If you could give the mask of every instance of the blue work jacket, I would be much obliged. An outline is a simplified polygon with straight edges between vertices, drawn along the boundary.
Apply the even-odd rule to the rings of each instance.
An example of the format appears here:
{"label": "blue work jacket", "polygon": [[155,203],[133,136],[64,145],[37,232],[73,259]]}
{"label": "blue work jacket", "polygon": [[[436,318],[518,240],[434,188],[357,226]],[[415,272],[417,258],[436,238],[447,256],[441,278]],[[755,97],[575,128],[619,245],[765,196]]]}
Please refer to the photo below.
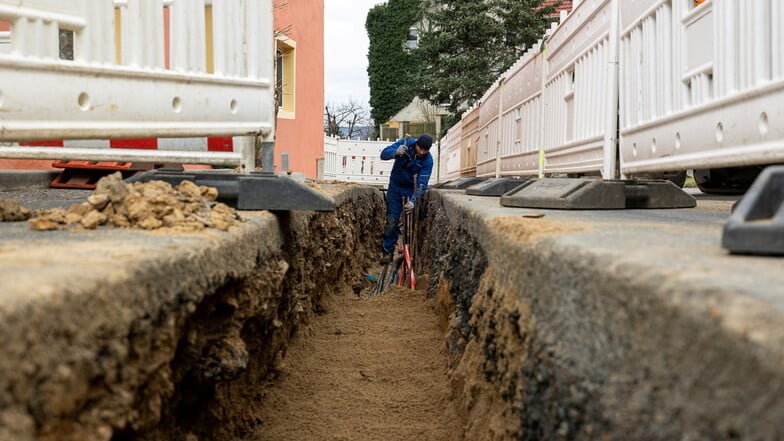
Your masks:
{"label": "blue work jacket", "polygon": [[[395,161],[391,172],[389,185],[402,189],[409,189],[414,190],[414,176],[417,176],[416,192],[412,192],[412,202],[427,190],[428,183],[433,167],[433,160],[432,156],[429,152],[423,157],[417,157],[415,147],[416,139],[401,139],[382,150],[380,156],[382,160],[389,160],[394,158]],[[405,142],[408,149],[405,156],[395,157],[397,149]]]}

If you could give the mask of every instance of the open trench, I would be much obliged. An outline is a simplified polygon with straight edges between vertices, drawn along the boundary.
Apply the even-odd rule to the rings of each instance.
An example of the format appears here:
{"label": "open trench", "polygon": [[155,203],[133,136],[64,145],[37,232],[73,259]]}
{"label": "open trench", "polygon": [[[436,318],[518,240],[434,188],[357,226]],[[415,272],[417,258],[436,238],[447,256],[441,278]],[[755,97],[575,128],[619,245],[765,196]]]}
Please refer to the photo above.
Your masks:
{"label": "open trench", "polygon": [[[489,216],[445,192],[429,192],[418,211],[416,255],[419,280],[417,290],[393,289],[369,300],[367,273],[376,273],[383,206],[381,191],[361,186],[324,184],[321,188],[336,198],[337,212],[257,213],[228,232],[178,237],[169,245],[180,251],[162,258],[134,260],[136,283],[98,283],[42,308],[8,314],[1,342],[6,354],[0,368],[0,441],[415,440],[562,440],[781,439],[779,414],[784,407],[778,375],[762,358],[736,356],[748,352],[748,342],[726,331],[711,315],[695,315],[670,302],[672,288],[661,284],[661,276],[635,265],[613,263],[569,243],[545,238],[583,230],[582,224],[511,216]],[[147,233],[98,230],[96,238],[121,239],[126,248],[118,258],[136,259],[132,246],[150,247]],[[715,390],[733,399],[716,400]],[[687,291],[696,299],[703,291]]]}
{"label": "open trench", "polygon": [[[501,440],[517,438],[520,419],[509,402],[516,391],[496,391],[489,382],[486,353],[471,348],[470,328],[481,324],[470,321],[470,305],[487,265],[481,249],[467,235],[463,238],[435,235],[421,242],[418,290],[392,287],[381,296],[367,297],[371,283],[364,274],[378,272],[378,238],[383,220],[383,200],[380,191],[358,187],[331,189],[339,203],[334,213],[277,213],[282,237],[281,252],[258,258],[253,275],[228,281],[190,309],[175,305],[153,320],[148,329],[137,331],[131,345],[149,353],[138,356],[160,368],[143,372],[125,428],[113,431],[110,441],[217,440],[243,439],[254,440]],[[418,235],[431,235],[432,221],[423,217]],[[101,431],[75,431],[83,439],[102,439]],[[173,320],[179,324],[171,333],[161,332],[158,324]],[[55,426],[42,439],[63,439]],[[152,359],[165,357],[167,351],[174,351],[170,363]],[[447,243],[456,248],[438,250]],[[82,418],[81,425],[89,426],[89,419]],[[431,266],[438,276],[430,279]]]}

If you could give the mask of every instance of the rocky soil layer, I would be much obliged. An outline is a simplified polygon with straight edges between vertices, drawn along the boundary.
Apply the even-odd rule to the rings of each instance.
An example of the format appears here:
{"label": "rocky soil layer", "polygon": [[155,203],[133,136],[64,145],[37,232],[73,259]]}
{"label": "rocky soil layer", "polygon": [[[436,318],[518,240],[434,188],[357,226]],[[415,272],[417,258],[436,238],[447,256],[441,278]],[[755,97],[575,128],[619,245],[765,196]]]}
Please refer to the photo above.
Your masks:
{"label": "rocky soil layer", "polygon": [[[267,212],[242,212],[247,222],[228,227],[228,232],[210,230],[160,233],[109,228],[45,232],[33,250],[22,240],[4,240],[3,257],[19,267],[19,278],[39,264],[53,272],[37,281],[16,278],[13,272],[2,272],[5,302],[0,309],[0,346],[4,351],[0,373],[0,439],[24,441],[226,440],[246,438],[259,427],[258,411],[264,404],[260,386],[285,358],[289,338],[321,310],[324,293],[337,289],[361,291],[364,271],[376,257],[377,243],[383,219],[383,204],[380,191],[358,186],[325,186],[321,189],[335,198],[339,210],[329,213],[293,212],[275,216]],[[59,253],[71,260],[83,254],[87,264],[75,260],[72,266],[50,258]],[[11,223],[0,231],[10,239],[21,235]]]}
{"label": "rocky soil layer", "polygon": [[[418,251],[420,267],[427,268],[433,281],[429,294],[438,298],[444,320],[450,324],[447,339],[451,362],[450,374],[467,421],[466,439],[477,440],[761,440],[776,440],[784,437],[784,383],[779,359],[780,349],[774,342],[781,324],[749,298],[727,297],[670,271],[663,273],[643,262],[628,262],[579,246],[574,237],[591,233],[595,225],[546,217],[528,218],[509,210],[507,216],[490,215],[443,192],[429,192],[424,201]],[[752,339],[771,346],[758,346]]]}

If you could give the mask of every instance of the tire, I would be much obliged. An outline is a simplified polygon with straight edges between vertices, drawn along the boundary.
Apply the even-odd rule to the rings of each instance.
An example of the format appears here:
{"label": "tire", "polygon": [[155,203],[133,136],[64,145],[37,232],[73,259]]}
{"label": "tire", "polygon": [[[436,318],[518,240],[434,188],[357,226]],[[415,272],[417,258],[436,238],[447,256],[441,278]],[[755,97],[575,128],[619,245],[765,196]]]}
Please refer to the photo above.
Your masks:
{"label": "tire", "polygon": [[684,187],[687,176],[687,170],[680,170],[678,171],[669,171],[657,173],[648,173],[640,175],[634,175],[642,178],[651,179],[659,179],[668,180],[672,182],[680,188]]}
{"label": "tire", "polygon": [[687,176],[687,171],[682,169],[681,171],[669,172],[665,172],[664,179],[670,180],[673,183],[680,188],[684,187]]}
{"label": "tire", "polygon": [[745,193],[760,173],[764,168],[764,166],[751,166],[747,167],[737,167],[705,169],[697,169],[693,172],[696,185],[703,193],[721,195],[741,195]]}

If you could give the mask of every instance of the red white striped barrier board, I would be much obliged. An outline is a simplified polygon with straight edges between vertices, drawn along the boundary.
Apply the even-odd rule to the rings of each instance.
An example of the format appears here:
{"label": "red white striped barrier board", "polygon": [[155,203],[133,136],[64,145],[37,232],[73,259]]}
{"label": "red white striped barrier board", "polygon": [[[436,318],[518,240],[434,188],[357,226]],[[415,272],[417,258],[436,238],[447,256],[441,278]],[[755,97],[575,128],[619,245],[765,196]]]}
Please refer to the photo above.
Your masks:
{"label": "red white striped barrier board", "polygon": [[192,151],[233,152],[233,139],[229,137],[197,137],[195,138],[152,138],[105,140],[59,140],[19,142],[18,146],[37,147],[75,147],[103,149],[131,149],[154,150]]}

